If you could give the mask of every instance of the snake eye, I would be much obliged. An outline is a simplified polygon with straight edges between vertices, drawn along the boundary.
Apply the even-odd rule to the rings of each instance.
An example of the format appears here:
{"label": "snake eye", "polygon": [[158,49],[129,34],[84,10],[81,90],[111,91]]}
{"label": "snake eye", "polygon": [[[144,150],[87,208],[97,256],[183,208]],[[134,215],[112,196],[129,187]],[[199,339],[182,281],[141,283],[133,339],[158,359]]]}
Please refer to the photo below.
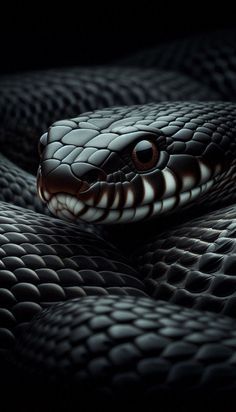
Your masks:
{"label": "snake eye", "polygon": [[155,166],[157,162],[159,157],[159,153],[155,143],[149,140],[143,140],[139,142],[138,142],[134,148],[132,152],[132,160],[137,170],[138,170],[142,171],[151,169]]}
{"label": "snake eye", "polygon": [[48,133],[44,133],[40,138],[38,144],[38,152],[40,157],[41,157],[44,150],[47,144],[47,141]]}

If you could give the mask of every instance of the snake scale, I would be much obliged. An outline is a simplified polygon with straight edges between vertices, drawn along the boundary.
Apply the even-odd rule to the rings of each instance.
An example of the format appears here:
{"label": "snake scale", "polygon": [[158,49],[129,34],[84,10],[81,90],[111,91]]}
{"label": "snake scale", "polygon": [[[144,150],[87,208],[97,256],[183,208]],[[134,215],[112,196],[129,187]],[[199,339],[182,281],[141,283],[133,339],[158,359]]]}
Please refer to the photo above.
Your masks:
{"label": "snake scale", "polygon": [[[103,67],[56,69],[4,76],[0,80],[0,133],[1,147],[0,180],[0,344],[2,359],[7,356],[7,368],[28,381],[62,384],[71,397],[85,395],[85,400],[98,395],[102,404],[105,399],[115,401],[125,398],[153,400],[160,399],[182,401],[190,395],[193,404],[204,395],[214,403],[218,396],[228,396],[236,391],[236,210],[235,206],[236,152],[236,61],[235,32],[223,32],[174,42]],[[39,147],[40,161],[37,152],[37,139],[41,136]],[[38,196],[36,192],[36,171],[37,175]]]}

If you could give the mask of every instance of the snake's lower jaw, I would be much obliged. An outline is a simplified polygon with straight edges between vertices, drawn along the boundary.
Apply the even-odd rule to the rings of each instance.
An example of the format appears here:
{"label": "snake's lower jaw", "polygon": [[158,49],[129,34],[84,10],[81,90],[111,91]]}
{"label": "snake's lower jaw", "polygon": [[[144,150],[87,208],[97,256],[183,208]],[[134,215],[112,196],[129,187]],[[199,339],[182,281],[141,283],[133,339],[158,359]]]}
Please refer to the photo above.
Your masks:
{"label": "snake's lower jaw", "polygon": [[89,203],[89,197],[85,200],[69,194],[63,193],[59,193],[51,195],[44,191],[43,196],[44,199],[48,198],[47,203],[51,213],[64,220],[76,222],[78,220],[82,220],[89,223],[118,224],[116,223],[130,223],[153,218],[151,217],[165,214],[174,211],[187,205],[199,198],[211,189],[215,182],[216,176],[200,186],[195,187],[179,194],[155,201],[151,203],[143,205],[139,205],[127,208],[113,209],[106,207],[98,207],[96,204],[95,206],[91,196]]}

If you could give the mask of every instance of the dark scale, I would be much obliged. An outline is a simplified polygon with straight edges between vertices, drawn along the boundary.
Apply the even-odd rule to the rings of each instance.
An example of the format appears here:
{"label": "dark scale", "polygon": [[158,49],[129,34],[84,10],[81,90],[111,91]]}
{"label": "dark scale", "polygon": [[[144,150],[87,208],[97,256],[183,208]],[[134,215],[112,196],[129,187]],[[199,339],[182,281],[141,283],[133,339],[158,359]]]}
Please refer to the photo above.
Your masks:
{"label": "dark scale", "polygon": [[[214,411],[222,399],[223,412],[231,394],[235,400],[236,382],[236,228],[235,189],[236,169],[235,158],[236,114],[235,95],[236,51],[235,32],[203,36],[163,45],[108,67],[56,69],[3,77],[0,81],[1,156],[0,161],[0,328],[1,380],[10,390],[24,381],[24,397],[29,396],[31,383],[38,403],[44,392],[38,390],[44,382],[50,395],[52,381],[61,387],[52,401],[52,410],[58,410],[57,405],[63,397],[88,405],[99,391],[99,406],[108,401],[110,412],[120,400],[123,410],[127,396],[132,398],[129,408],[145,397],[145,411],[149,402],[157,408],[165,401],[165,410],[191,410],[196,404]],[[46,207],[49,198],[55,200],[57,213],[69,211],[86,203],[84,214],[89,222],[69,223],[53,217]],[[102,223],[106,218],[115,219],[116,213],[127,217],[126,224],[103,228]],[[37,196],[35,175],[40,160],[41,164],[38,174],[38,186],[46,203],[41,203]],[[98,225],[92,225],[91,218],[103,210]],[[143,223],[130,223],[132,216],[143,218]],[[203,180],[213,186],[198,188]],[[37,140],[43,132],[38,151],[37,156]],[[62,201],[57,203],[54,196],[59,194]],[[181,208],[181,199],[189,203]],[[94,185],[93,199],[89,194]],[[234,400],[230,409],[236,410]]]}

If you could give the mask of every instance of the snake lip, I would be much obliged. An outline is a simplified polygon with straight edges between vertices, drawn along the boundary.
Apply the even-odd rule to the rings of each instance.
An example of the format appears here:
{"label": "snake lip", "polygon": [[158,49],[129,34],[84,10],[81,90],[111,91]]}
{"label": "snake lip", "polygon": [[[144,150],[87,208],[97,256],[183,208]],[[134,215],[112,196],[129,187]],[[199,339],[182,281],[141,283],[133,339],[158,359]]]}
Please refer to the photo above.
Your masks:
{"label": "snake lip", "polygon": [[77,196],[86,194],[90,191],[91,187],[87,182],[83,181],[82,180],[81,185],[77,193]]}
{"label": "snake lip", "polygon": [[93,206],[86,204],[86,202],[72,195],[65,193],[57,193],[51,196],[48,202],[48,207],[51,212],[64,220],[76,222],[78,220],[82,220],[91,223],[115,224],[116,223],[134,222],[139,220],[148,219],[155,215],[160,215],[173,210],[175,208],[184,206],[197,199],[201,195],[207,192],[221,175],[218,174],[203,184],[186,191],[184,191],[176,195],[161,199],[155,202],[143,205],[139,205],[135,207],[128,207],[121,209],[111,209],[104,207]]}
{"label": "snake lip", "polygon": [[42,176],[41,167],[39,167],[37,173],[36,181],[37,181],[36,185],[38,194],[40,198],[43,203],[47,203],[48,200],[50,200],[50,195],[44,187],[43,182]]}

